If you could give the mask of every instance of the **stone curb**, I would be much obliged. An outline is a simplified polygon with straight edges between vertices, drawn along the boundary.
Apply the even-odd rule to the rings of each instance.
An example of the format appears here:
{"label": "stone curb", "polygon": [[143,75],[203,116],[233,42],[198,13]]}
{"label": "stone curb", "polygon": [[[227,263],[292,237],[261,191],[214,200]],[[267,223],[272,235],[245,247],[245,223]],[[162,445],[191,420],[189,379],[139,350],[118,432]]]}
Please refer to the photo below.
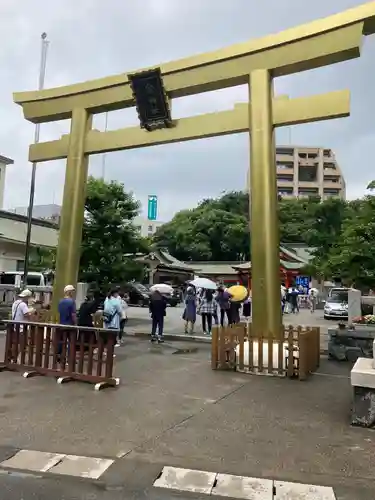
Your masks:
{"label": "stone curb", "polygon": [[[210,345],[211,343],[211,337],[198,336],[182,334],[177,334],[165,333],[164,338],[165,340],[193,342]],[[148,340],[150,336],[150,332],[135,332],[131,333],[126,331],[125,336],[130,337],[141,338],[145,340]],[[328,355],[328,349],[321,349],[320,352],[321,355]]]}

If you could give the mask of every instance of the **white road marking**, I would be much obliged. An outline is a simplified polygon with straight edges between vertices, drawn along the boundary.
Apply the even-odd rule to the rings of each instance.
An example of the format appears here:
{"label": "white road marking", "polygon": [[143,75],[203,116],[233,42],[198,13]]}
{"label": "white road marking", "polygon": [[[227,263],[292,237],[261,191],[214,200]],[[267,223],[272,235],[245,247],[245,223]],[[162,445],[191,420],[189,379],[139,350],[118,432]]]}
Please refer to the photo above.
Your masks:
{"label": "white road marking", "polygon": [[216,483],[212,491],[212,495],[223,496],[241,499],[256,500],[273,500],[273,481],[271,480],[254,478],[224,474],[217,474]]}
{"label": "white road marking", "polygon": [[334,493],[333,488],[329,487],[320,486],[308,485],[297,483],[275,481],[274,484],[276,491],[275,500],[336,500],[336,497]]}
{"label": "white road marking", "polygon": [[161,475],[154,483],[154,487],[184,491],[249,500],[337,500],[332,487],[318,486],[256,478],[224,474],[195,470],[164,466]]}
{"label": "white road marking", "polygon": [[28,450],[21,450],[14,455],[14,456],[7,460],[1,463],[1,467],[8,468],[26,470],[37,472],[47,472],[63,459],[65,455],[52,453]]}
{"label": "white road marking", "polygon": [[216,478],[216,473],[179,468],[165,466],[160,477],[153,483],[155,487],[171,489],[182,491],[188,491],[196,493],[201,493],[210,495]]}
{"label": "white road marking", "polygon": [[57,465],[50,470],[51,473],[93,479],[98,479],[114,462],[115,460],[90,457],[71,455],[66,455]]}
{"label": "white road marking", "polygon": [[70,455],[52,453],[28,450],[20,450],[12,457],[0,463],[0,467],[7,469],[16,469],[34,472],[49,472],[55,474],[67,475],[92,479],[98,479],[114,462],[114,460],[101,458]]}

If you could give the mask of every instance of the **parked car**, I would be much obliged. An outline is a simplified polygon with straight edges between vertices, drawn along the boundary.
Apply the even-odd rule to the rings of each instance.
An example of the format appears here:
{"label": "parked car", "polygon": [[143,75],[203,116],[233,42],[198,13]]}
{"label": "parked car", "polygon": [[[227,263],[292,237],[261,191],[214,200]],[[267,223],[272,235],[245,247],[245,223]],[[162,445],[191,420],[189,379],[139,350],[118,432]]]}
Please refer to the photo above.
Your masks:
{"label": "parked car", "polygon": [[[170,294],[163,294],[166,300],[168,306],[175,307],[182,301],[182,295],[180,291],[177,287],[173,287],[173,292]],[[150,289],[151,285],[144,285],[151,294]]]}
{"label": "parked car", "polygon": [[167,304],[171,306],[172,307],[176,307],[181,301],[181,294],[180,292],[177,288],[173,288],[173,290],[172,294],[170,294],[166,295]]}
{"label": "parked car", "polygon": [[129,295],[129,305],[137,305],[143,307],[148,307],[150,300],[150,290],[144,285],[140,283],[132,282],[119,287],[119,288]]}
{"label": "parked car", "polygon": [[348,319],[348,288],[332,288],[329,292],[328,297],[325,303],[324,310],[324,319]]}

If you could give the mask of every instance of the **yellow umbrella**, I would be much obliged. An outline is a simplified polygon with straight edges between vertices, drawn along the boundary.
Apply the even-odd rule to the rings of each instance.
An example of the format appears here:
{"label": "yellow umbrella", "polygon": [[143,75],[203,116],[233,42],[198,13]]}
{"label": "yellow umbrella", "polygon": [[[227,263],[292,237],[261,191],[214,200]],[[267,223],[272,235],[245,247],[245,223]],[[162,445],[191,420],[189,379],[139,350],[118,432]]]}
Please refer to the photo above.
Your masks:
{"label": "yellow umbrella", "polygon": [[248,292],[247,288],[241,285],[236,285],[227,289],[228,293],[230,294],[232,299],[231,300],[235,302],[240,302],[245,300],[248,296]]}

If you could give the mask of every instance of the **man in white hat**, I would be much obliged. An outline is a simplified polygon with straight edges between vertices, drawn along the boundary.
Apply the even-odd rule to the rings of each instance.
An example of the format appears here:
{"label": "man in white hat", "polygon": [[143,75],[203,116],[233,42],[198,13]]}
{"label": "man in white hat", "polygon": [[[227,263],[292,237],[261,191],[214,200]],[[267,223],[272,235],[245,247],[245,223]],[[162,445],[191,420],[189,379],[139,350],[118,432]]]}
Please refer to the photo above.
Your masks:
{"label": "man in white hat", "polygon": [[22,322],[27,321],[30,316],[36,311],[28,306],[28,302],[33,293],[30,290],[26,289],[19,293],[17,300],[15,300],[12,306],[12,321],[18,321]]}
{"label": "man in white hat", "polygon": [[59,323],[63,325],[76,325],[77,320],[76,315],[76,304],[74,298],[75,287],[72,285],[66,285],[64,289],[64,298],[60,300],[58,308],[60,319]]}

